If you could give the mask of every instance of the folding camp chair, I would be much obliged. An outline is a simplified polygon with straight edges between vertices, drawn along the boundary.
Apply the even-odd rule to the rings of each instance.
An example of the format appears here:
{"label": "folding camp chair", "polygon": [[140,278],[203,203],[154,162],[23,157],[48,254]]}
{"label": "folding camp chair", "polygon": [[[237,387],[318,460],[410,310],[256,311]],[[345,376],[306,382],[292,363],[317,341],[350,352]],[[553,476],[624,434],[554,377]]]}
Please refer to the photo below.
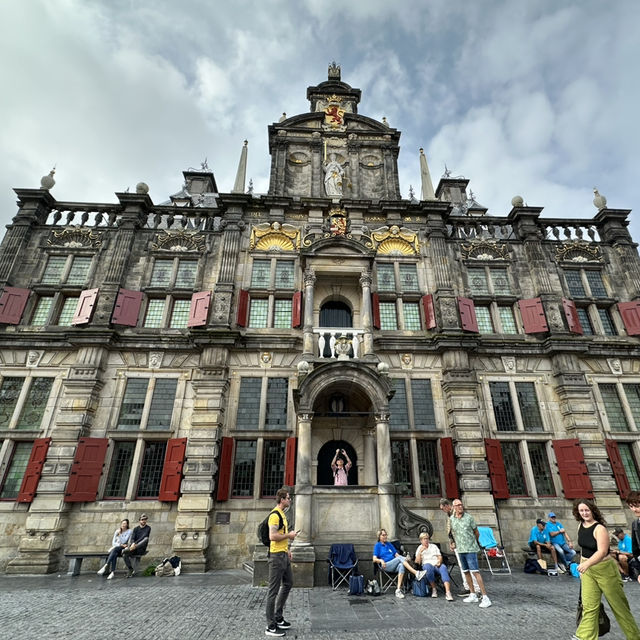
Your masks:
{"label": "folding camp chair", "polygon": [[341,584],[345,584],[348,589],[350,576],[355,574],[357,567],[358,561],[353,544],[332,544],[329,552],[329,556],[327,560],[329,564],[329,576],[333,591],[336,590]]}
{"label": "folding camp chair", "polygon": [[511,575],[511,571],[507,556],[504,547],[499,546],[492,529],[489,527],[478,527],[479,535],[479,542],[484,554],[488,569],[492,575]]}
{"label": "folding camp chair", "polygon": [[[383,593],[387,592],[390,588],[396,584],[398,576],[398,572],[388,572],[378,564],[374,564],[374,578],[378,580]],[[413,576],[410,572],[406,571],[403,583],[403,591],[407,592],[411,589],[411,585]],[[399,554],[405,555],[404,548],[398,539],[391,543]]]}

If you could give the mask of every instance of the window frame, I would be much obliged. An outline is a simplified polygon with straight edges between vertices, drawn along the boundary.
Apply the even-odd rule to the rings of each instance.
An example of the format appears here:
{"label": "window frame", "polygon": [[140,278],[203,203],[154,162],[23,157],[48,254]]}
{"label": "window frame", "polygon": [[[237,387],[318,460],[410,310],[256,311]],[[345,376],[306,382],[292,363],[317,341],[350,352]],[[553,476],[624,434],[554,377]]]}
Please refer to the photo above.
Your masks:
{"label": "window frame", "polygon": [[[59,395],[60,386],[57,375],[48,375],[43,371],[37,371],[38,375],[34,375],[30,372],[23,375],[14,375],[19,372],[11,372],[12,375],[0,374],[0,388],[3,383],[5,378],[23,378],[23,382],[7,426],[5,427],[0,427],[0,433],[15,434],[35,434],[39,433],[43,434],[48,432],[50,428],[58,395]],[[17,426],[21,418],[23,409],[35,381],[35,380],[42,378],[52,379],[52,382],[40,422],[40,426],[35,429],[24,429]]]}

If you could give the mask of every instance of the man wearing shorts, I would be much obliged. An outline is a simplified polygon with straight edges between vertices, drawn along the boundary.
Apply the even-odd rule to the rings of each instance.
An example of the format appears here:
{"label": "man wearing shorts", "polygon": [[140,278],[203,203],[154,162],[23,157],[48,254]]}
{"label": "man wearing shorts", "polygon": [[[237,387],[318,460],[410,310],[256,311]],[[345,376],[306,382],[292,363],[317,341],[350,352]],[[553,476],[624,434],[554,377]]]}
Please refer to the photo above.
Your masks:
{"label": "man wearing shorts", "polygon": [[[450,542],[451,551],[458,551],[460,568],[464,575],[471,594],[462,601],[470,604],[480,602],[479,607],[486,608],[492,604],[486,592],[485,586],[479,570],[477,554],[480,550],[478,542],[479,534],[475,520],[471,515],[465,512],[461,500],[455,499],[453,503],[453,513],[450,518],[450,525],[454,540]],[[482,595],[480,600],[473,589],[472,573],[475,577]]]}

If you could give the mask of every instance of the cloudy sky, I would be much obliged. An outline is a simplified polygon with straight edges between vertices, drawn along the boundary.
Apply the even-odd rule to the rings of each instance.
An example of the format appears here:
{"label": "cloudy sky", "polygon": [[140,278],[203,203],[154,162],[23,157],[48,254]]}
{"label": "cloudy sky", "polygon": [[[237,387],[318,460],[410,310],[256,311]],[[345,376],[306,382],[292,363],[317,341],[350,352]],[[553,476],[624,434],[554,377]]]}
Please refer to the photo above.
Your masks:
{"label": "cloudy sky", "polygon": [[454,174],[468,177],[476,199],[496,215],[507,214],[512,196],[520,194],[530,206],[544,206],[543,216],[592,217],[594,185],[608,198],[608,207],[634,209],[630,228],[640,242],[640,182],[637,169],[640,40],[637,36],[640,6],[636,0],[471,0],[339,0],[266,0],[222,2],[213,0],[25,0],[0,2],[0,223],[8,223],[16,211],[13,187],[38,187],[40,178],[56,165],[56,185],[51,193],[59,200],[115,202],[114,193],[147,181],[153,201],[160,204],[181,187],[183,169],[199,166],[206,156],[222,192],[232,188],[243,139],[249,139],[249,174],[257,192],[267,192],[269,169],[267,127],[285,111],[289,116],[309,110],[305,89],[326,79],[328,63],[334,60],[342,67],[342,80],[362,90],[361,113],[379,119],[386,115],[390,125],[402,131],[399,165],[402,195],[407,198],[410,184],[419,192],[418,147],[425,147],[435,184],[447,165]]}

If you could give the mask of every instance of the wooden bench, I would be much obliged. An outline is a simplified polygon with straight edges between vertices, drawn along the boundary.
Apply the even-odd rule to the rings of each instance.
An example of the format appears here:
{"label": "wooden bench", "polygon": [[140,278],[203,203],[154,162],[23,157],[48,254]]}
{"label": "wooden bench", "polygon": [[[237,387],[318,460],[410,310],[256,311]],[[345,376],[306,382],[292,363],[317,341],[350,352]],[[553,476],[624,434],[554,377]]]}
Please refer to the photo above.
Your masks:
{"label": "wooden bench", "polygon": [[106,563],[109,551],[108,550],[101,552],[83,552],[65,553],[64,557],[69,560],[69,565],[67,575],[73,576],[77,576],[80,574],[82,563],[85,558],[98,558],[102,560],[102,564]]}

